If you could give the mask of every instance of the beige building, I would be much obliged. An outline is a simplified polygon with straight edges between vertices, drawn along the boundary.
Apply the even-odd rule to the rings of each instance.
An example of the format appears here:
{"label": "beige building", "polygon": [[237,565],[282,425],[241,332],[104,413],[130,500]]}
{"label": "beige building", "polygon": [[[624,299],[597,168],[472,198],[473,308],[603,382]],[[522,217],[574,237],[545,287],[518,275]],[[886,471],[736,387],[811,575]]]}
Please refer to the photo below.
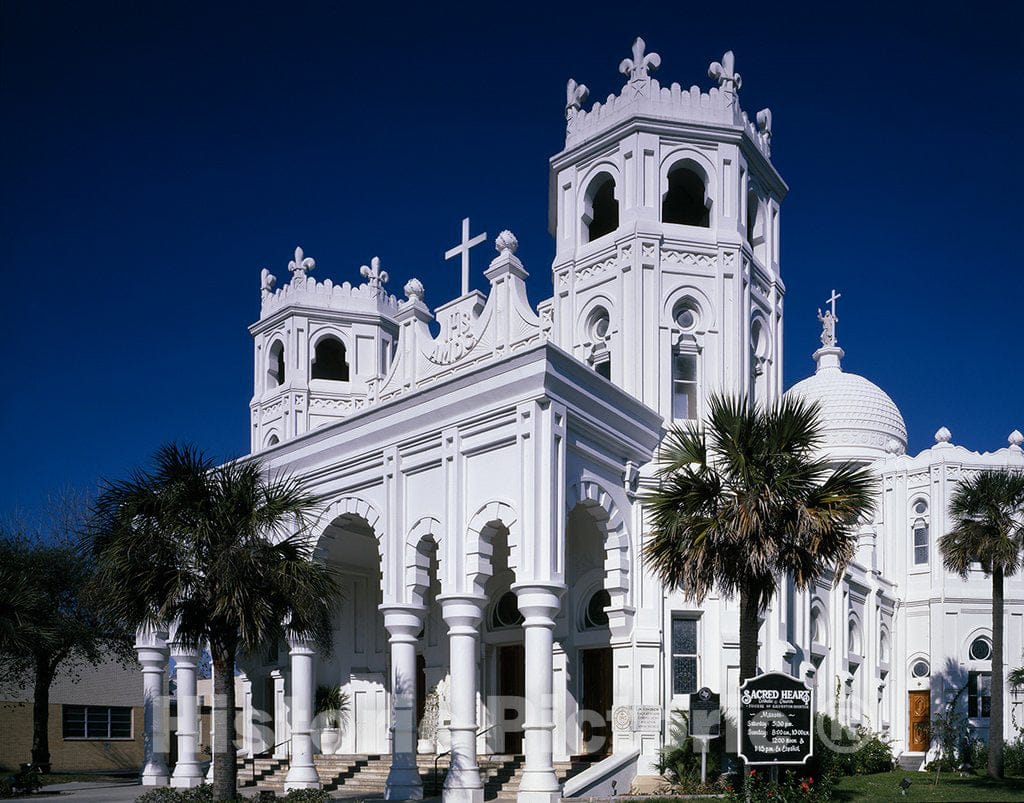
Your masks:
{"label": "beige building", "polygon": [[[137,665],[124,666],[112,660],[95,667],[82,667],[76,679],[72,673],[59,674],[51,687],[49,711],[49,745],[53,771],[124,770],[139,769],[143,759],[143,700]],[[33,690],[31,686],[23,690],[0,681],[0,770],[15,770],[20,763],[29,761],[31,755]]]}

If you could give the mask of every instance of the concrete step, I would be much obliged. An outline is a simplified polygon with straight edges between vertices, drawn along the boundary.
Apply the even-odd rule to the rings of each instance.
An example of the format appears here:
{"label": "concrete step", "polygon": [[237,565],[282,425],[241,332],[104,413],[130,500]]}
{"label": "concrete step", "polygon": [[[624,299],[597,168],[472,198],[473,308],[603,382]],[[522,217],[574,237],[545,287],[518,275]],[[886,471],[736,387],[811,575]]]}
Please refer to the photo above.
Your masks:
{"label": "concrete step", "polygon": [[916,753],[912,754],[904,753],[897,760],[898,766],[905,771],[914,772],[922,770],[926,757],[924,753]]}

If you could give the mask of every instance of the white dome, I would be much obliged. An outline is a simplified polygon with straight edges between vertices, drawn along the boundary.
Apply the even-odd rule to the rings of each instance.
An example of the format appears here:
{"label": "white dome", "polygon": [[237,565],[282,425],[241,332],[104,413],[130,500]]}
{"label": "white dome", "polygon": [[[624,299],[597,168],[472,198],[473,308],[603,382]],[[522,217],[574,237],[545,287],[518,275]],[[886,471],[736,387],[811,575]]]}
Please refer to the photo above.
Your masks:
{"label": "white dome", "polygon": [[892,399],[878,386],[861,376],[842,371],[840,363],[843,352],[837,347],[819,349],[814,356],[819,365],[816,373],[793,386],[786,393],[819,403],[824,430],[824,446],[831,456],[848,459],[875,459],[893,454],[905,453],[907,445],[907,433],[904,419]]}

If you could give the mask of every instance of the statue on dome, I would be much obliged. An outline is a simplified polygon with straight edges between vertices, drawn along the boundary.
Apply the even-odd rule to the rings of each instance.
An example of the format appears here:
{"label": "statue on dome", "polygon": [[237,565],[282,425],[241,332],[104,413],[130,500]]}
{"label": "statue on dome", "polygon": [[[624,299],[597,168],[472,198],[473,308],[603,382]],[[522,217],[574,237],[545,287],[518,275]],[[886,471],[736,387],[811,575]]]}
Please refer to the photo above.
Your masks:
{"label": "statue on dome", "polygon": [[831,296],[826,302],[831,306],[823,314],[820,308],[818,310],[818,319],[822,324],[822,332],[820,337],[823,347],[834,347],[837,345],[836,340],[836,324],[838,320],[836,313],[836,301],[843,296],[833,289]]}
{"label": "statue on dome", "polygon": [[836,338],[835,327],[837,320],[830,310],[825,310],[824,315],[819,307],[818,312],[818,319],[822,324],[822,332],[820,338],[823,346],[828,347],[832,347],[836,345]]}

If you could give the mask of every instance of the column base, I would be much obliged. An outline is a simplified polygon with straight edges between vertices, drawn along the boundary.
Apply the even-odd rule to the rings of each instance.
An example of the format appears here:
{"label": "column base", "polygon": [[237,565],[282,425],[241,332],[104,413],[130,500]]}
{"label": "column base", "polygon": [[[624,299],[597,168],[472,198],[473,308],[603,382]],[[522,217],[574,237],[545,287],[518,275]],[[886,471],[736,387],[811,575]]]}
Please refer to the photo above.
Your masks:
{"label": "column base", "polygon": [[170,786],[174,788],[193,788],[201,785],[205,782],[205,778],[201,768],[197,763],[188,768],[183,767],[179,773],[180,765],[176,766],[175,770],[170,779]]}
{"label": "column base", "polygon": [[561,791],[530,791],[522,790],[517,793],[517,803],[558,803],[562,796]]}
{"label": "column base", "polygon": [[144,771],[140,776],[140,782],[142,786],[153,787],[165,787],[169,785],[170,779],[169,773],[165,771]]}
{"label": "column base", "polygon": [[478,788],[446,788],[443,789],[442,798],[443,803],[483,803],[484,799],[484,791],[482,787]]}
{"label": "column base", "polygon": [[424,796],[421,780],[417,768],[392,768],[387,779],[384,800],[422,800]]}
{"label": "column base", "polygon": [[294,789],[319,789],[322,785],[318,774],[314,766],[302,767],[296,767],[294,766],[289,769],[284,785],[285,792]]}

